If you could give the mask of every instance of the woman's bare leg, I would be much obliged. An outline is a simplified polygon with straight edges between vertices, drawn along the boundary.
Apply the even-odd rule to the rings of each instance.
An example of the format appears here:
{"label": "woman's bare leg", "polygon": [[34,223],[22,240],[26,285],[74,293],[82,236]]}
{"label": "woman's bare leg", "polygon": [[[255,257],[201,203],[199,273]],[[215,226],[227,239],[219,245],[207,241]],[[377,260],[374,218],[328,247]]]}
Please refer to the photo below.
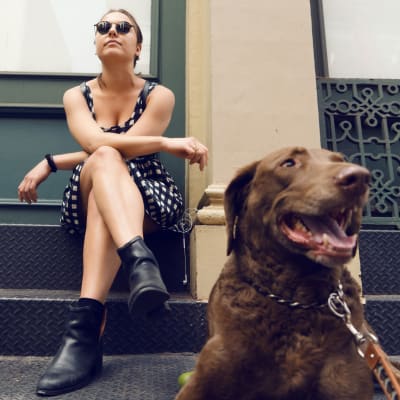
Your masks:
{"label": "woman's bare leg", "polygon": [[[92,194],[89,197],[87,215],[87,224],[84,243],[83,254],[83,273],[81,291],[80,297],[91,298],[95,299],[104,304],[111,286],[120,267],[121,261],[117,253],[115,244],[98,210]],[[145,217],[144,229],[146,233],[154,232],[158,226],[147,217]]]}
{"label": "woman's bare leg", "polygon": [[[83,274],[81,292],[81,297],[92,298],[104,303],[120,266],[121,261],[117,253],[117,247],[127,242],[135,236],[143,236],[143,230],[147,233],[157,229],[157,225],[149,218],[144,216],[144,207],[141,195],[129,174],[125,163],[117,151],[110,148],[102,148],[86,162],[81,175],[81,190],[84,209],[86,210],[86,228],[83,253]],[[107,224],[111,224],[114,236],[119,238],[118,245],[115,241]]]}
{"label": "woman's bare leg", "polygon": [[83,251],[83,273],[81,291],[80,297],[92,298],[97,300],[104,304],[111,286],[118,271],[121,261],[116,251],[116,247],[112,238],[98,210],[93,194],[89,195],[87,214],[87,223]]}
{"label": "woman's bare leg", "polygon": [[98,211],[102,218],[114,242],[116,247],[120,247],[136,236],[143,236],[144,206],[141,194],[131,177],[125,162],[118,151],[109,147],[102,147],[90,156],[82,169],[80,185],[82,197],[82,205],[84,210],[88,210],[89,202],[89,194],[92,195]]}

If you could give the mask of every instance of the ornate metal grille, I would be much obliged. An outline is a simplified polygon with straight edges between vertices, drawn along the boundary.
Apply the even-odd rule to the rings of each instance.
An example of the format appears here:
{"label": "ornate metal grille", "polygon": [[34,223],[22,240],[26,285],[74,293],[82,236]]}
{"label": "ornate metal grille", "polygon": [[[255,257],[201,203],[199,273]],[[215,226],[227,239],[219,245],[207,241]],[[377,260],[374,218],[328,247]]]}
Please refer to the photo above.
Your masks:
{"label": "ornate metal grille", "polygon": [[386,229],[394,228],[400,229],[400,120],[400,81],[325,79],[317,80],[322,147],[343,153],[349,161],[362,165],[369,169],[372,175],[372,181],[370,187],[370,198],[364,213],[363,224]]}

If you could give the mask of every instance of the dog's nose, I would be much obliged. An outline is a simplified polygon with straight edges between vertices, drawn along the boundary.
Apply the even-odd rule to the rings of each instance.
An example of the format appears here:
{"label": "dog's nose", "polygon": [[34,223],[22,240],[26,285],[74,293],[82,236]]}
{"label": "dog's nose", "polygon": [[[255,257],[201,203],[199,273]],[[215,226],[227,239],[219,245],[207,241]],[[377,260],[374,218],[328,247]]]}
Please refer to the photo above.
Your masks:
{"label": "dog's nose", "polygon": [[369,171],[365,168],[357,165],[352,165],[344,168],[339,171],[335,178],[335,182],[343,189],[351,191],[365,191],[367,188],[370,181],[370,175]]}

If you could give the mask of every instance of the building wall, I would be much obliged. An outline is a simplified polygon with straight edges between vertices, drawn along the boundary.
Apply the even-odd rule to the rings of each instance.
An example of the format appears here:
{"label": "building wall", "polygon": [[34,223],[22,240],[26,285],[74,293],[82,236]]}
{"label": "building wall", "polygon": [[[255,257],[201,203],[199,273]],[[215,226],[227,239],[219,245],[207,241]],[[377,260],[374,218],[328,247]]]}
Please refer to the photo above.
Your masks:
{"label": "building wall", "polygon": [[197,298],[207,299],[211,287],[218,275],[225,260],[226,243],[224,222],[223,203],[224,188],[239,167],[259,158],[268,152],[284,146],[301,145],[309,147],[320,147],[320,141],[310,8],[309,0],[253,0],[249,2],[221,0],[187,0],[187,134],[195,136],[207,143],[210,150],[210,163],[205,174],[201,174],[192,167],[189,172],[189,201],[191,208],[200,205],[198,223],[192,233],[191,243],[192,261],[192,292]]}

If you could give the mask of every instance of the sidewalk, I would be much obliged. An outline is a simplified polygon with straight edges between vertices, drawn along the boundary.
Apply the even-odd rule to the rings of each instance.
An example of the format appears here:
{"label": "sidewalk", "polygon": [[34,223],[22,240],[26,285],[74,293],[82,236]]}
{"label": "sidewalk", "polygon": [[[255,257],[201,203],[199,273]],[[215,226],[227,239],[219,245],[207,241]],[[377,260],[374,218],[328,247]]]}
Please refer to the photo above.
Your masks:
{"label": "sidewalk", "polygon": [[[195,364],[196,355],[189,353],[165,353],[163,354],[129,355],[117,356],[104,356],[103,374],[86,387],[74,392],[58,396],[51,397],[47,399],[62,400],[173,400],[179,389],[177,379],[181,373],[191,370]],[[0,359],[0,400],[35,400],[46,399],[35,395],[35,388],[38,378],[51,358],[47,357],[2,357]],[[381,393],[376,393],[373,400],[385,400],[385,396]]]}
{"label": "sidewalk", "polygon": [[[195,355],[189,353],[181,354],[164,353],[164,354],[129,355],[117,356],[105,356],[102,375],[86,387],[74,392],[58,396],[51,397],[47,399],[63,400],[173,400],[179,389],[177,381],[179,375],[193,368],[195,361]],[[47,357],[2,357],[0,359],[0,400],[38,400],[46,398],[36,396],[35,389],[38,378],[45,369],[47,364],[51,358]]]}

